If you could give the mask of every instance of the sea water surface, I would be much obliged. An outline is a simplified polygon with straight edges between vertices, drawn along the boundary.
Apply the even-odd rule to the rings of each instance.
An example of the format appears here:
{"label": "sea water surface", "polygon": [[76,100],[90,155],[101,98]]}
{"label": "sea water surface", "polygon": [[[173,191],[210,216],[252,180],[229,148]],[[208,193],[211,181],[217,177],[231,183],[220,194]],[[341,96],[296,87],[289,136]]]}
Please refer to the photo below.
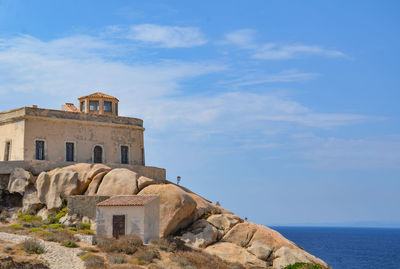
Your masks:
{"label": "sea water surface", "polygon": [[271,227],[312,254],[322,259],[335,269],[400,269],[400,229],[380,228],[349,228],[317,227]]}

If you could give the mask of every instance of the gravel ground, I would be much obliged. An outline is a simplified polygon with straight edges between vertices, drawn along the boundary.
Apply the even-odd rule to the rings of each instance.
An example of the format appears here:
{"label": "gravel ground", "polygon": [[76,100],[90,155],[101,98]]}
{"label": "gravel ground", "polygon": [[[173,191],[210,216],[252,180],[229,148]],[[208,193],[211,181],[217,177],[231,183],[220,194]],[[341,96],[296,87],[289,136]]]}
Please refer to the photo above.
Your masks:
{"label": "gravel ground", "polygon": [[[48,264],[50,268],[59,269],[84,269],[85,267],[83,263],[77,255],[77,253],[81,251],[77,248],[68,248],[60,246],[58,243],[44,241],[39,239],[44,245],[45,253],[38,255],[38,258],[44,261]],[[14,243],[20,243],[27,239],[32,238],[28,236],[18,235],[0,232],[0,239],[6,241]]]}

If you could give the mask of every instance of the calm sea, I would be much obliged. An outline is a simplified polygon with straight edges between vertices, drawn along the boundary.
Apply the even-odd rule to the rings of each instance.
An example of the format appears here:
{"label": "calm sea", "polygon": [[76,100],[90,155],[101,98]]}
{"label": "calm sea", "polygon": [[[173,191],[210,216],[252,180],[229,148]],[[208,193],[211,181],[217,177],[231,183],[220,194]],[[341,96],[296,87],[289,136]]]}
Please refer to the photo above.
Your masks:
{"label": "calm sea", "polygon": [[311,227],[273,227],[273,228],[292,241],[314,255],[322,259],[335,269],[400,269],[400,229],[372,228],[345,228]]}

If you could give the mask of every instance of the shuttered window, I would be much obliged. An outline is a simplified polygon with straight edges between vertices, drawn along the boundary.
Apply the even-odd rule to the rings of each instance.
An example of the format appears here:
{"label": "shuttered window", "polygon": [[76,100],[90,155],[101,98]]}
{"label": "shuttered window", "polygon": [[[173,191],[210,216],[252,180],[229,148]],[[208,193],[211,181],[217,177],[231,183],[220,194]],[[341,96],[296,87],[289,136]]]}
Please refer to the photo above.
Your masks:
{"label": "shuttered window", "polygon": [[67,162],[71,162],[75,161],[74,158],[74,143],[68,142],[66,144],[66,160]]}
{"label": "shuttered window", "polygon": [[121,146],[121,163],[124,164],[128,164],[128,156],[129,150],[128,146]]}
{"label": "shuttered window", "polygon": [[45,160],[45,142],[43,141],[37,140],[36,143],[36,160]]}

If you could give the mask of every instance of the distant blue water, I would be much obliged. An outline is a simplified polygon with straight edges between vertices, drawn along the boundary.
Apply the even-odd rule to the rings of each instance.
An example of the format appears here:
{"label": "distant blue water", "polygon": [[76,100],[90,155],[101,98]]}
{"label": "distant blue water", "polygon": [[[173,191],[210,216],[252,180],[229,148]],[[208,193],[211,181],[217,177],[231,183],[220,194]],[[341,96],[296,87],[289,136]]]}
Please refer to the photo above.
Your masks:
{"label": "distant blue water", "polygon": [[400,229],[370,228],[348,228],[314,227],[272,227],[283,235],[312,254],[322,259],[335,269],[400,269]]}

